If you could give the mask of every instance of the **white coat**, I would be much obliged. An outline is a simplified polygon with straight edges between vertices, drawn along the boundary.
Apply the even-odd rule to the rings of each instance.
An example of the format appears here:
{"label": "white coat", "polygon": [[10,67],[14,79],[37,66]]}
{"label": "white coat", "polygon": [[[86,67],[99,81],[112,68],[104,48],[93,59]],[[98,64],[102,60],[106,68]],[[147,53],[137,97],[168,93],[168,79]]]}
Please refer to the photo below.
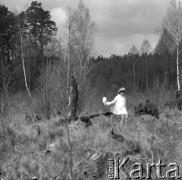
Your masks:
{"label": "white coat", "polygon": [[113,114],[118,115],[128,115],[128,113],[126,107],[126,98],[123,96],[119,94],[114,98],[114,100],[110,102],[105,101],[107,102],[104,102],[105,105],[110,106],[110,109]]}

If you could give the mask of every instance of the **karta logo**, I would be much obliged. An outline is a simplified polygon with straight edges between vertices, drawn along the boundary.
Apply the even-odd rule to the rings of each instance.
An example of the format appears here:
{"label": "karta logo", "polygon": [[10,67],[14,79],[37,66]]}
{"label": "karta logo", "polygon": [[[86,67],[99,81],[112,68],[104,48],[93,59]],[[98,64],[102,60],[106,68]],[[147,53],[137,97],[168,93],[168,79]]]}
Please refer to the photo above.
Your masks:
{"label": "karta logo", "polygon": [[[129,158],[128,157],[121,160],[120,158],[113,158],[108,160],[109,164],[108,178],[111,179],[152,179],[152,177],[163,179],[169,178],[170,179],[180,179],[181,177],[179,174],[179,166],[175,163],[168,163],[170,164],[161,163],[163,162],[159,159],[157,163],[144,163],[146,164],[138,163],[134,163],[131,165],[127,162],[129,162]],[[128,168],[129,164],[131,166]]]}

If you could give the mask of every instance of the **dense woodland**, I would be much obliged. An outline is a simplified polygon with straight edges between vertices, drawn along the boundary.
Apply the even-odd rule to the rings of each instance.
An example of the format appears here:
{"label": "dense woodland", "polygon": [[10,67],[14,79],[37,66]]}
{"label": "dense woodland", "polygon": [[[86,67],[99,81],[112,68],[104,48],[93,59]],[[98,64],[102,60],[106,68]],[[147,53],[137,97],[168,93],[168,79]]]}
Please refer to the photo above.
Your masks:
{"label": "dense woodland", "polygon": [[[0,19],[1,27],[1,82],[1,86],[9,84],[10,85],[9,81],[17,83],[14,86],[14,90],[19,90],[24,89],[23,80],[22,58],[22,53],[23,53],[26,72],[27,72],[27,79],[29,88],[33,86],[33,83],[40,74],[41,67],[42,67],[46,64],[45,53],[44,47],[51,39],[57,30],[55,22],[51,21],[50,12],[43,9],[41,3],[36,2],[32,2],[31,6],[25,11],[18,14],[9,11],[8,8],[3,5],[0,6],[1,16],[1,21]],[[3,74],[5,74],[8,76],[3,78]]]}
{"label": "dense woodland", "polygon": [[[3,5],[0,6],[1,15],[0,19],[1,33],[1,46],[0,50],[1,56],[1,84],[1,92],[3,96],[8,93],[16,93],[19,91],[26,89],[25,78],[26,76],[27,85],[28,89],[33,93],[37,87],[41,73],[44,68],[49,66],[53,67],[55,64],[59,63],[63,66],[67,67],[68,55],[68,50],[62,40],[56,38],[57,27],[55,22],[51,20],[50,12],[43,9],[41,3],[35,1],[31,3],[31,6],[19,14],[9,11],[8,8]],[[94,87],[101,93],[107,91],[113,91],[122,86],[126,86],[128,92],[144,91],[152,87],[156,82],[162,85],[167,89],[176,88],[176,70],[175,53],[170,51],[163,40],[170,35],[164,31],[161,35],[161,37],[155,49],[151,50],[149,41],[145,39],[139,51],[134,45],[128,53],[122,56],[113,54],[108,58],[103,57],[102,55],[97,57],[89,57],[91,52],[89,48],[85,47],[84,52],[78,52],[82,49],[75,50],[75,43],[69,45],[69,57],[71,64],[79,63],[82,59],[81,54],[85,60],[83,61],[89,61],[89,66],[93,67],[91,71],[93,78],[86,80],[91,81],[92,88]],[[68,27],[68,32],[72,34],[71,25],[72,21]],[[72,35],[67,38],[72,38]],[[22,67],[22,61],[24,67]],[[68,20],[68,22],[73,20]]]}
{"label": "dense woodland", "polygon": [[[143,55],[135,54],[136,55],[128,54],[123,56],[119,56],[113,55],[109,58],[99,57],[94,59],[94,73],[98,75],[95,83],[94,81],[94,86],[99,86],[100,93],[107,89],[114,90],[118,89],[119,86],[125,86],[128,92],[138,91],[142,92],[148,89],[148,88],[152,88],[155,83],[162,85],[167,89],[176,87],[176,70],[175,57],[168,52],[164,54],[153,53],[155,54],[141,54]],[[146,74],[146,60],[148,68],[147,71],[147,77]],[[102,82],[101,86],[98,85]]]}
{"label": "dense woodland", "polygon": [[[56,39],[56,31],[57,33],[56,23],[51,20],[50,12],[43,9],[41,3],[36,2],[32,2],[31,6],[25,11],[18,14],[9,11],[7,7],[1,5],[1,38],[1,93],[6,89],[11,92],[15,93],[21,90],[25,90],[24,79],[22,64],[22,47],[23,49],[24,63],[26,74],[28,87],[30,91],[34,91],[37,85],[37,79],[40,77],[41,71],[47,64],[55,64],[59,62],[65,63],[67,59],[65,47],[60,40]],[[155,50],[150,50],[150,42],[147,41],[149,45],[148,49],[138,50],[133,46],[129,53],[121,56],[112,54],[109,58],[106,58],[101,55],[96,58],[90,57],[89,62],[95,66],[92,72],[98,78],[93,80],[92,79],[93,86],[96,86],[100,92],[109,88],[110,90],[114,87],[126,86],[129,92],[138,91],[142,91],[152,87],[154,83],[158,82],[164,85],[167,89],[176,87],[176,69],[175,54],[171,53],[163,42],[163,36],[168,36],[163,33]],[[101,81],[103,86],[99,87],[100,81]],[[73,57],[70,61],[74,61]]]}

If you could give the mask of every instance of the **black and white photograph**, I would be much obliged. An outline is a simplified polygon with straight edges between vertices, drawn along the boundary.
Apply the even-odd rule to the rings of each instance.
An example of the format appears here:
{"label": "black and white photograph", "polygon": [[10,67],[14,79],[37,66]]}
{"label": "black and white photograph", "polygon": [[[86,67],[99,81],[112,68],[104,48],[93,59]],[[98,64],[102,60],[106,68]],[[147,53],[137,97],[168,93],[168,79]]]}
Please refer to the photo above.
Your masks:
{"label": "black and white photograph", "polygon": [[182,0],[0,0],[0,180],[104,180],[115,179],[119,180],[132,179],[182,179],[182,61]]}

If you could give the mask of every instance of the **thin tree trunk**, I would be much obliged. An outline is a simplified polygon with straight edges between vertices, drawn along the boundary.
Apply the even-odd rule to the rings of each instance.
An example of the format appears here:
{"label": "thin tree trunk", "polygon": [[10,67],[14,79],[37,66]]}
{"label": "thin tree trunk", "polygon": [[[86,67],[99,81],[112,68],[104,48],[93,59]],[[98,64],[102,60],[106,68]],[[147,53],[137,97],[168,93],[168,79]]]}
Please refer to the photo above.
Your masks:
{"label": "thin tree trunk", "polygon": [[164,85],[165,89],[168,89],[168,78],[167,65],[166,60],[164,60]]}
{"label": "thin tree trunk", "polygon": [[59,60],[61,60],[61,46],[59,42],[58,41],[59,53]]}
{"label": "thin tree trunk", "polygon": [[[69,97],[69,90],[70,76],[70,50],[68,50],[68,55],[67,59],[68,57],[67,62],[67,100]],[[69,47],[68,49],[70,49]]]}
{"label": "thin tree trunk", "polygon": [[12,54],[12,63],[14,60],[14,52],[13,47],[11,52]]}
{"label": "thin tree trunk", "polygon": [[146,89],[148,89],[148,67],[147,58],[147,54],[146,56]]}
{"label": "thin tree trunk", "polygon": [[29,74],[28,72],[29,76],[29,83],[28,81],[29,85],[29,89],[31,89],[31,81],[30,83],[31,77],[31,71],[30,60],[29,58],[28,64]]}
{"label": "thin tree trunk", "polygon": [[41,63],[40,61],[41,67],[42,67],[44,63],[43,58],[44,60],[44,51],[43,53],[44,49],[43,40],[43,36],[42,36],[40,41],[41,47],[41,52],[40,50],[41,54],[40,56],[42,57],[40,57],[41,61]]}
{"label": "thin tree trunk", "polygon": [[134,87],[134,93],[136,88],[135,85],[136,87],[135,82],[135,63],[133,59],[133,81],[134,85],[133,83]]}
{"label": "thin tree trunk", "polygon": [[[24,59],[23,46],[22,48],[22,56],[21,54],[22,60],[23,70],[24,74],[25,86],[27,90],[29,96],[31,99],[31,95],[27,84],[26,72],[25,68]],[[22,47],[22,43],[21,41],[21,45]]]}
{"label": "thin tree trunk", "polygon": [[72,180],[73,178],[73,157],[72,146],[71,142],[70,133],[68,122],[67,120],[66,122],[66,128],[67,136],[68,140],[67,138],[68,142],[69,150],[69,154],[70,158],[69,156],[70,160],[69,162],[70,174],[70,179]]}
{"label": "thin tree trunk", "polygon": [[[80,73],[82,71],[83,67],[83,61],[82,54],[79,54],[79,58],[81,61],[80,62],[80,66],[81,64],[80,69],[81,70]],[[81,51],[80,49],[79,53]],[[81,55],[81,56],[80,57],[80,55]]]}
{"label": "thin tree trunk", "polygon": [[145,68],[145,61],[143,64],[143,72],[141,72],[141,79],[142,77],[141,82],[141,87],[143,91],[145,88],[146,83],[145,82],[146,77],[144,76],[146,75]]}
{"label": "thin tree trunk", "polygon": [[47,65],[46,72],[47,70],[46,75],[47,79],[46,77],[47,80],[46,81],[45,93],[46,103],[46,118],[49,119],[50,119],[51,111],[51,107],[49,93],[50,92],[49,89],[50,86],[49,81],[50,83],[49,75],[50,69],[49,68],[50,64],[49,66],[49,59],[47,55]]}
{"label": "thin tree trunk", "polygon": [[180,79],[179,74],[179,46],[177,43],[177,57],[176,61],[177,65],[177,88],[179,92],[180,90],[180,82],[179,77]]}
{"label": "thin tree trunk", "polygon": [[140,88],[139,85],[140,78],[139,65],[139,60],[138,62],[137,65],[138,63],[137,68],[137,80],[136,87],[139,88]]}
{"label": "thin tree trunk", "polygon": [[68,34],[69,32],[68,37],[68,49],[67,64],[67,100],[69,97],[69,91],[70,77],[70,43],[71,29],[70,14],[70,8],[69,10],[69,18],[68,22],[69,20],[68,24],[69,22],[68,27],[68,32],[69,30]]}
{"label": "thin tree trunk", "polygon": [[7,51],[7,60],[9,63],[10,59],[10,53],[9,46],[8,44]]}
{"label": "thin tree trunk", "polygon": [[28,94],[30,98],[31,100],[32,98],[27,84],[26,72],[25,67],[24,55],[23,44],[23,33],[21,33],[20,22],[19,23],[19,32],[20,36],[21,50],[21,55],[23,70],[24,76],[25,86],[27,90]]}
{"label": "thin tree trunk", "polygon": [[7,114],[7,89],[5,79],[5,73],[4,58],[4,46],[3,37],[3,33],[2,36],[2,53],[1,66],[1,70],[2,80],[2,84],[3,88],[2,86],[3,96],[3,115],[6,116]]}
{"label": "thin tree trunk", "polygon": [[167,70],[165,68],[164,77],[164,86],[166,90],[168,87],[168,83]]}

